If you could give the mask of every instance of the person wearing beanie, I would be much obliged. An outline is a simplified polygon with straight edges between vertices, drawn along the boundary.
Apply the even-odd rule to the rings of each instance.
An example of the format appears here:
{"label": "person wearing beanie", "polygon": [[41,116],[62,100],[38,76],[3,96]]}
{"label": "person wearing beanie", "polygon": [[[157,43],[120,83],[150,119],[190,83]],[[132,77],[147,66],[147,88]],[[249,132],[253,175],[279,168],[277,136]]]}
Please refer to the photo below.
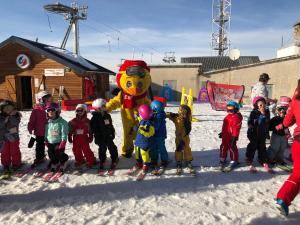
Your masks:
{"label": "person wearing beanie", "polygon": [[52,101],[52,97],[50,93],[46,91],[42,91],[37,94],[37,103],[35,104],[31,113],[27,127],[28,131],[30,134],[35,136],[36,145],[35,148],[35,158],[31,166],[32,168],[36,167],[40,163],[44,162],[45,158],[45,146],[44,142],[45,140],[44,136],[45,132],[45,127],[47,123],[47,120],[45,108],[48,103]]}
{"label": "person wearing beanie", "polygon": [[269,95],[266,84],[267,85],[270,79],[269,75],[266,73],[262,73],[259,77],[259,82],[254,85],[251,91],[251,100],[253,103],[254,98],[260,96],[264,98],[267,104],[278,101],[275,99],[271,99],[270,100]]}
{"label": "person wearing beanie", "polygon": [[75,160],[75,167],[81,167],[86,161],[87,167],[91,167],[95,164],[96,160],[94,155],[90,148],[89,143],[93,142],[93,138],[90,127],[90,121],[87,117],[87,109],[86,105],[82,104],[78,104],[76,107],[75,111],[76,113],[76,117],[72,119],[69,123],[70,133],[69,131],[68,139],[69,143],[73,143],[73,147],[72,149],[74,154]]}

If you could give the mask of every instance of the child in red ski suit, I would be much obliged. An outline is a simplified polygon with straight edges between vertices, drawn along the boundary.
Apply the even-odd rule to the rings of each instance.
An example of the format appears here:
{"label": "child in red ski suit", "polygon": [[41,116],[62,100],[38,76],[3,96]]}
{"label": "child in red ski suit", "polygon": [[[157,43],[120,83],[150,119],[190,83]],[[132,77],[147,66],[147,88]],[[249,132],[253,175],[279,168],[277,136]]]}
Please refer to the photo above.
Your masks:
{"label": "child in red ski suit", "polygon": [[20,142],[19,133],[19,126],[21,119],[21,114],[16,110],[13,102],[7,100],[3,100],[5,101],[0,102],[0,142],[1,162],[4,168],[4,173],[7,172],[18,169],[21,165],[21,154],[19,146]]}
{"label": "child in red ski suit", "polygon": [[238,149],[236,144],[239,137],[239,135],[242,124],[243,117],[242,116],[240,112],[239,114],[239,104],[233,101],[231,101],[227,103],[227,115],[224,119],[222,128],[222,132],[218,135],[222,138],[222,143],[220,147],[220,166],[225,166],[227,155],[228,150],[229,152],[230,158],[231,160],[229,166],[233,168],[239,164],[239,158]]}
{"label": "child in red ski suit", "polygon": [[287,111],[287,113],[283,121],[283,127],[290,127],[296,123],[296,127],[293,134],[294,138],[294,141],[292,145],[292,149],[293,169],[292,173],[289,177],[285,182],[277,194],[277,199],[276,203],[277,203],[282,213],[287,216],[289,212],[288,207],[300,191],[300,78],[298,81],[298,90],[293,98]]}
{"label": "child in red ski suit", "polygon": [[27,128],[30,134],[34,134],[35,136],[36,145],[35,154],[35,158],[33,163],[30,167],[34,167],[43,162],[45,158],[45,136],[44,138],[45,133],[45,129],[47,122],[46,110],[46,106],[49,101],[50,103],[52,99],[50,93],[46,91],[42,91],[37,94],[37,100],[38,102],[34,107],[31,113]]}
{"label": "child in red ski suit", "polygon": [[86,106],[82,104],[78,104],[76,107],[76,117],[69,122],[70,132],[68,136],[68,141],[73,144],[73,148],[72,148],[75,158],[75,166],[81,166],[85,161],[86,160],[88,168],[94,165],[96,160],[94,155],[90,148],[89,143],[93,142],[93,137],[91,133],[90,126],[90,121],[87,117],[87,110]]}

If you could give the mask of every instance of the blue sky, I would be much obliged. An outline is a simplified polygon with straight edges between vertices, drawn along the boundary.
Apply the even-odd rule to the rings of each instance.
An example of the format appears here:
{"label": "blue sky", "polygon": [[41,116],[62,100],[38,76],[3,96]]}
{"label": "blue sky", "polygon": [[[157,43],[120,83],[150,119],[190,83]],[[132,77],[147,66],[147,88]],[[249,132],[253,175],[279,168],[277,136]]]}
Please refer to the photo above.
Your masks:
{"label": "blue sky", "polygon": [[[212,0],[84,0],[79,0],[79,4],[88,5],[88,20],[80,22],[80,51],[81,55],[99,64],[115,71],[122,58],[129,58],[142,59],[150,63],[161,63],[165,52],[174,51],[177,61],[184,56],[195,56],[214,55],[210,48],[211,38],[211,12]],[[284,39],[284,44],[292,43],[292,26],[295,22],[300,21],[300,0],[232,0],[231,27],[230,35],[232,48],[239,48],[242,55],[257,55],[262,59],[276,58],[276,50],[280,47],[282,35]],[[43,43],[59,46],[63,38],[67,23],[62,16],[48,13],[43,10],[43,5],[58,1],[32,0],[7,0],[1,1],[0,42],[12,35],[34,40],[38,37],[39,41]],[[72,1],[63,0],[59,2],[69,5]],[[68,49],[71,49],[71,38],[68,42]],[[50,22],[49,27],[48,18]]]}

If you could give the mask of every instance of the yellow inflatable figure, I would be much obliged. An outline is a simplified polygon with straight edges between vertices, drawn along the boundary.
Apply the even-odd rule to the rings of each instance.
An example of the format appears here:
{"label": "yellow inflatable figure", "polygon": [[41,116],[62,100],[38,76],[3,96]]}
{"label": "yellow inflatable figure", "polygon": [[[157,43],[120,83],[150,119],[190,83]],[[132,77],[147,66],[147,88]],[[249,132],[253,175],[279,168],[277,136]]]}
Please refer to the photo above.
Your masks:
{"label": "yellow inflatable figure", "polygon": [[116,97],[112,99],[106,104],[106,108],[109,112],[118,108],[122,109],[121,110],[121,115],[123,127],[123,141],[121,149],[121,154],[125,157],[130,158],[134,149],[133,140],[135,139],[136,133],[135,128],[138,124],[135,118],[139,106],[145,104],[150,104],[150,101],[147,96],[149,88],[151,84],[150,69],[144,61],[138,60],[125,60],[123,64],[122,64],[116,77],[117,84],[121,90]]}

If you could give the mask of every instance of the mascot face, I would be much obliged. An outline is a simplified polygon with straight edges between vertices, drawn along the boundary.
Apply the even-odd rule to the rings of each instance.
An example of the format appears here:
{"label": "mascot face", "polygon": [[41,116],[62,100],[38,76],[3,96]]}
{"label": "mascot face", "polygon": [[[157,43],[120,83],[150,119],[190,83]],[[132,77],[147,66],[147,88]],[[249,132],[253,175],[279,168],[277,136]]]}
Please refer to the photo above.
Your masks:
{"label": "mascot face", "polygon": [[133,96],[138,96],[143,94],[147,92],[148,89],[151,84],[151,79],[149,71],[149,69],[144,61],[134,60],[127,60],[121,65],[119,73],[117,75],[116,79],[119,87],[126,93]]}

